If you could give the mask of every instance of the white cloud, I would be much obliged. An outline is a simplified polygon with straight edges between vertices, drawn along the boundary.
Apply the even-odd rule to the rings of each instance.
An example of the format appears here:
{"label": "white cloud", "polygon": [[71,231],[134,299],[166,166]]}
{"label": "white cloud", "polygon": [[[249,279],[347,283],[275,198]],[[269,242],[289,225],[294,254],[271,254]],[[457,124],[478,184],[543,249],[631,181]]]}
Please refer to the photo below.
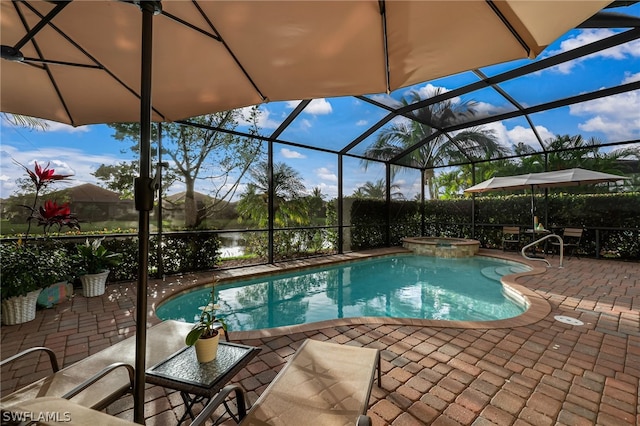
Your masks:
{"label": "white cloud", "polygon": [[306,130],[311,128],[312,126],[312,124],[310,120],[306,119],[301,119],[300,122],[300,128]]}
{"label": "white cloud", "polygon": [[[540,145],[532,129],[528,127],[519,126],[519,125],[507,131],[507,136],[511,146],[520,143],[524,143],[531,146],[536,149],[540,150]],[[552,139],[555,137],[553,133],[543,126],[536,126],[536,129],[541,139],[545,141],[548,139]]]}
{"label": "white cloud", "polygon": [[89,126],[82,126],[74,127],[70,125],[57,122],[53,121],[45,120],[47,127],[46,132],[54,132],[77,133],[83,133],[91,131]]}
{"label": "white cloud", "polygon": [[20,150],[12,146],[3,144],[0,154],[0,166],[4,175],[0,182],[0,197],[5,198],[10,196],[17,188],[15,183],[18,178],[26,177],[26,172],[17,162],[32,169],[35,161],[40,165],[45,166],[48,162],[50,168],[54,169],[56,174],[67,174],[73,176],[67,181],[63,181],[55,185],[56,190],[87,183],[97,183],[97,179],[91,175],[101,164],[115,164],[125,159],[109,156],[88,154],[83,151],[61,147],[48,147],[30,151]]}
{"label": "white cloud", "polygon": [[[435,86],[429,83],[424,86],[418,89],[419,94],[422,99],[428,99],[433,97],[437,94],[441,94],[446,93],[450,91],[448,88],[440,86]],[[462,101],[460,97],[454,97],[449,100],[453,105],[458,104]]]}
{"label": "white cloud", "polygon": [[327,168],[323,167],[320,168],[316,169],[315,168],[314,172],[319,179],[326,181],[338,182],[337,175],[336,175]]}
{"label": "white cloud", "polygon": [[632,139],[640,137],[640,90],[633,91],[594,100],[575,105],[570,106],[570,114],[576,116],[585,116],[586,120],[578,125],[580,130],[592,132],[599,132],[605,134],[608,139],[614,141],[620,141]]}
{"label": "white cloud", "polygon": [[356,126],[366,126],[368,123],[368,121],[363,119],[356,121]]}
{"label": "white cloud", "polygon": [[323,182],[320,182],[320,183],[314,186],[319,188],[324,196],[323,198],[326,200],[330,200],[336,198],[338,193],[338,187],[335,185],[329,185]]}
{"label": "white cloud", "polygon": [[313,99],[306,107],[303,112],[307,114],[316,115],[326,115],[332,113],[332,107],[330,103],[324,98],[318,99]]}
{"label": "white cloud", "polygon": [[286,101],[286,107],[290,109],[295,109],[301,101],[299,100],[295,100],[293,101]]}
{"label": "white cloud", "polygon": [[475,112],[474,118],[486,117],[501,114],[510,111],[511,109],[505,106],[497,106],[489,103],[483,102],[475,102],[473,105],[473,109]]}
{"label": "white cloud", "polygon": [[306,158],[306,156],[296,151],[285,148],[281,148],[280,152],[282,156],[288,159],[302,159]]}
{"label": "white cloud", "polygon": [[371,99],[381,104],[391,107],[396,108],[400,106],[402,104],[390,96],[386,94],[377,94],[375,95],[370,96],[370,100]]}
{"label": "white cloud", "polygon": [[38,127],[32,129],[27,126],[19,126],[12,123],[8,121],[6,117],[3,114],[1,118],[3,126],[14,127],[32,131],[37,132],[47,132],[55,133],[53,132],[68,133],[85,133],[90,131],[90,126],[82,126],[74,127],[70,125],[48,120],[39,120],[46,126],[45,130]]}
{"label": "white cloud", "polygon": [[483,129],[493,131],[496,138],[501,145],[509,146],[511,145],[511,141],[508,135],[508,131],[504,124],[500,121],[501,122],[494,122],[486,124],[482,126]]}
{"label": "white cloud", "polygon": [[[636,40],[627,43],[609,48],[584,57],[566,62],[550,69],[565,74],[569,74],[577,64],[589,59],[598,58],[605,58],[615,60],[623,60],[631,57],[640,58],[640,40]],[[586,29],[581,31],[576,35],[561,42],[559,49],[545,52],[544,57],[553,56],[563,52],[572,50],[577,48],[614,35],[617,33],[609,29]]]}
{"label": "white cloud", "polygon": [[[257,119],[257,124],[259,128],[268,129],[276,129],[280,123],[270,118],[271,113],[267,107],[261,106],[259,109],[259,113]],[[240,110],[240,115],[239,124],[247,126],[252,124],[250,121],[250,113],[253,107],[245,107]]]}
{"label": "white cloud", "polygon": [[622,82],[622,84],[626,84],[638,81],[640,81],[640,72],[633,74],[632,74],[629,72],[625,72],[625,77]]}

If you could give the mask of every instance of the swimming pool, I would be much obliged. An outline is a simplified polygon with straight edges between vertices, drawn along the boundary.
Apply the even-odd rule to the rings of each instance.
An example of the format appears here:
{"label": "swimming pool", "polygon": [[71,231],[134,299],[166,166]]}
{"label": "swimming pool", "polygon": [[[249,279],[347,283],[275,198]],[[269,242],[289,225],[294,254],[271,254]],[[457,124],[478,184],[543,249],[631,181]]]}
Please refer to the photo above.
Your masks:
{"label": "swimming pool", "polygon": [[[523,264],[482,257],[449,259],[411,255],[399,255],[373,258],[334,265],[285,273],[218,285],[216,291],[220,307],[219,314],[233,331],[255,330],[316,322],[330,319],[358,317],[388,317],[430,319],[460,321],[488,321],[516,317],[525,311],[524,303],[510,291],[505,291],[499,281],[501,274],[528,270]],[[157,307],[156,314],[161,320],[172,319],[192,322],[196,320],[199,306],[205,305],[211,286],[177,295]]]}

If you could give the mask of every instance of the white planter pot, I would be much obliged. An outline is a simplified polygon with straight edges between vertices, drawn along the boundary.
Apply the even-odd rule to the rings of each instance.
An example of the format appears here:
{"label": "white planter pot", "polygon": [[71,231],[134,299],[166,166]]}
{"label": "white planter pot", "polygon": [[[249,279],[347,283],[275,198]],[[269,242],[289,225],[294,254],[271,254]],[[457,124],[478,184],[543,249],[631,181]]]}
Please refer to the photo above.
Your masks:
{"label": "white planter pot", "polygon": [[82,284],[83,292],[84,297],[93,297],[103,295],[105,291],[105,287],[106,281],[110,271],[108,270],[98,274],[91,274],[83,275],[79,277]]}
{"label": "white planter pot", "polygon": [[12,297],[1,302],[2,311],[1,315],[2,323],[6,325],[11,325],[24,323],[35,319],[37,300],[42,289],[37,289],[23,296]]}
{"label": "white planter pot", "polygon": [[220,333],[215,336],[210,338],[203,339],[203,338],[198,339],[195,344],[195,349],[198,362],[202,363],[209,362],[215,359],[217,355],[218,347],[219,343]]}

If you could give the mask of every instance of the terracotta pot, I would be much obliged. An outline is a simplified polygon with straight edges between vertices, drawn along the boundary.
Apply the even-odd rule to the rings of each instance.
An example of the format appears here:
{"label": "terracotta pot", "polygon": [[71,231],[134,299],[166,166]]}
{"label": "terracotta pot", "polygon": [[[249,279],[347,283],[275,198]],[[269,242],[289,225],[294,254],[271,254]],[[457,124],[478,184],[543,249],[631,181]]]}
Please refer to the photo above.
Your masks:
{"label": "terracotta pot", "polygon": [[196,354],[198,362],[203,363],[212,361],[216,358],[219,344],[220,332],[213,337],[207,338],[201,338],[196,341],[195,346]]}

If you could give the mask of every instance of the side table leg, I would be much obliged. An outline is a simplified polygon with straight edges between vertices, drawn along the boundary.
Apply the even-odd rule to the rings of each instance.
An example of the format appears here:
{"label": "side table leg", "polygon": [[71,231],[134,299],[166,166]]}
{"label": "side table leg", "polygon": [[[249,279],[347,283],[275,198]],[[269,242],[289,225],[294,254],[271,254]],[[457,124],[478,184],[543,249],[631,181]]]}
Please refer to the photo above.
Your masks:
{"label": "side table leg", "polygon": [[187,418],[187,416],[191,418],[191,420],[195,419],[195,415],[193,413],[192,409],[195,404],[201,402],[205,405],[209,402],[209,399],[201,396],[196,396],[192,398],[188,393],[180,391],[180,395],[185,405],[185,411],[181,418],[180,418],[178,422],[178,426],[182,424]]}

